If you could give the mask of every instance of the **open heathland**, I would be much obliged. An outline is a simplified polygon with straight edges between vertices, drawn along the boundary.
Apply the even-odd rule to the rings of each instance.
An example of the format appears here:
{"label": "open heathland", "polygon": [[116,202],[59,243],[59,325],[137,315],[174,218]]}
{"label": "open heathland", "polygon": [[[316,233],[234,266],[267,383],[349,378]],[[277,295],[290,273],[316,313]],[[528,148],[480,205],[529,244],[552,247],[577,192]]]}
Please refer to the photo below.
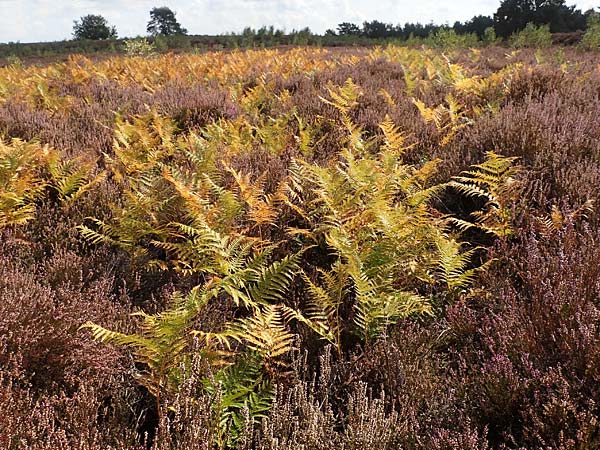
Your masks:
{"label": "open heathland", "polygon": [[600,54],[575,48],[511,49],[503,48],[439,49],[390,46],[369,48],[301,48],[89,58],[74,55],[65,62],[25,66],[18,62],[0,69],[0,447],[4,449],[454,449],[595,449],[600,447],[600,225]]}

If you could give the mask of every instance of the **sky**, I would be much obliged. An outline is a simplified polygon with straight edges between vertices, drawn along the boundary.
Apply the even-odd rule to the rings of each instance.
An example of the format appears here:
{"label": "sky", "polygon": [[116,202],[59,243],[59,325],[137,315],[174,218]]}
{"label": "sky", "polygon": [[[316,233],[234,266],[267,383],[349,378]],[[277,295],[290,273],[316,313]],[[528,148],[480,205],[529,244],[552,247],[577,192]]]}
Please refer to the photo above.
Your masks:
{"label": "sky", "polygon": [[[378,20],[388,23],[429,22],[453,24],[456,20],[465,21],[477,14],[490,15],[498,8],[500,0],[70,0],[0,0],[0,42],[37,42],[70,39],[74,20],[88,14],[99,14],[104,16],[110,24],[116,26],[119,37],[132,37],[144,34],[150,11],[154,6],[169,6],[177,15],[178,21],[192,34],[221,34],[234,31],[238,32],[247,26],[258,28],[264,25],[271,25],[289,31],[309,26],[313,32],[322,33],[329,28],[334,29],[339,22],[350,22],[361,24],[365,21]],[[597,0],[579,0],[566,3],[584,10],[597,6]]]}

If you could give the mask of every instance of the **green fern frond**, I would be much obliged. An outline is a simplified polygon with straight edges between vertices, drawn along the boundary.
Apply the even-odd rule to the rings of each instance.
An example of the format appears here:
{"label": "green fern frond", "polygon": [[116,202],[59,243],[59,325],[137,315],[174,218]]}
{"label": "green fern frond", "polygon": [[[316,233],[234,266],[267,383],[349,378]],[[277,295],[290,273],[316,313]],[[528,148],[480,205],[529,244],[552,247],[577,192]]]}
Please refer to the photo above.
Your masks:
{"label": "green fern frond", "polygon": [[251,298],[257,303],[277,302],[282,301],[284,296],[295,276],[299,270],[299,265],[302,252],[293,255],[289,255],[267,266],[261,267],[255,270],[254,277],[250,279],[253,283],[249,286],[248,291]]}
{"label": "green fern frond", "polygon": [[246,425],[246,418],[250,419],[250,425],[257,423],[266,416],[271,408],[275,395],[275,391],[272,381],[265,377],[262,370],[262,359],[257,353],[249,350],[241,355],[236,363],[216,373],[214,377],[205,381],[205,388],[217,400],[214,406],[219,417],[220,435],[220,448],[234,448]]}
{"label": "green fern frond", "polygon": [[47,167],[51,177],[50,185],[57,193],[61,200],[70,201],[75,201],[102,181],[106,176],[106,172],[102,172],[94,177],[91,177],[91,168],[83,164],[76,160],[63,161],[58,154],[52,154],[48,159]]}
{"label": "green fern frond", "polygon": [[439,265],[440,279],[451,289],[460,288],[464,288],[472,283],[478,271],[483,270],[484,266],[468,269],[469,265],[471,265],[473,256],[480,248],[474,248],[461,252],[461,244],[452,239],[444,239],[438,241],[437,246],[439,257]]}

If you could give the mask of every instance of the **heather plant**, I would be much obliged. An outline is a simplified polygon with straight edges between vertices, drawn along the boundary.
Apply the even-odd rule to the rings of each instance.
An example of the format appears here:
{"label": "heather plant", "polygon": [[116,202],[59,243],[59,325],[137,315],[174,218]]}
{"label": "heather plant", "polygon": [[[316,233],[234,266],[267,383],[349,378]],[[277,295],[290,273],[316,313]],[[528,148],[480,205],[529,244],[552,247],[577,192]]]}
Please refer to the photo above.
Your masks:
{"label": "heather plant", "polygon": [[[479,337],[473,340],[461,335],[460,343],[475,347],[462,355],[474,357],[461,366],[467,371],[474,370],[470,377],[473,383],[466,393],[470,398],[479,399],[474,409],[484,414],[483,421],[489,425],[491,433],[497,442],[517,441],[522,445],[537,447],[541,445],[569,448],[575,448],[581,444],[594,446],[597,423],[589,415],[594,414],[587,395],[581,388],[595,396],[595,386],[582,386],[591,380],[586,376],[575,381],[582,373],[596,373],[596,358],[589,353],[597,344],[597,339],[587,340],[597,315],[594,299],[598,283],[595,263],[597,252],[593,243],[594,239],[585,228],[577,233],[572,224],[548,240],[538,240],[533,232],[522,235],[520,244],[509,252],[496,269],[503,273],[504,279],[512,280],[512,274],[517,273],[522,286],[504,286],[496,280],[490,288],[497,289],[502,300],[498,310],[470,311],[461,307],[450,315],[452,326],[460,333],[469,333],[469,327]],[[477,355],[478,342],[490,342],[480,359]],[[467,317],[473,313],[487,315],[477,324]],[[577,346],[577,352],[570,351],[571,345]],[[565,271],[565,267],[575,267],[574,271]],[[521,259],[521,252],[525,252],[528,257]],[[573,333],[567,339],[565,334]]]}

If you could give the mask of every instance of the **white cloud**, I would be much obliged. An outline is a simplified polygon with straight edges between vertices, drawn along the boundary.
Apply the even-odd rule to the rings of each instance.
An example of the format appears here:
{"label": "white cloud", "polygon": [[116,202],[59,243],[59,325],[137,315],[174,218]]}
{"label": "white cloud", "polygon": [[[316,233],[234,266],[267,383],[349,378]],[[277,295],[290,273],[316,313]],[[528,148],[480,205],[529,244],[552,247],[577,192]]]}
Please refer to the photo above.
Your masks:
{"label": "white cloud", "polygon": [[[344,21],[361,24],[365,20],[378,20],[390,23],[421,22],[452,23],[457,20],[464,21],[477,14],[492,14],[500,4],[499,0],[410,0],[127,0],[0,0],[0,42],[16,41],[29,42],[67,39],[71,37],[73,21],[86,14],[100,14],[106,17],[109,23],[116,26],[120,36],[144,35],[151,7],[166,5],[175,11],[180,22],[193,34],[219,34],[232,31],[240,31],[246,26],[257,28],[264,25],[271,25],[288,30],[309,26],[314,32],[322,32]],[[596,6],[595,0],[580,0],[576,6],[584,10]]]}

